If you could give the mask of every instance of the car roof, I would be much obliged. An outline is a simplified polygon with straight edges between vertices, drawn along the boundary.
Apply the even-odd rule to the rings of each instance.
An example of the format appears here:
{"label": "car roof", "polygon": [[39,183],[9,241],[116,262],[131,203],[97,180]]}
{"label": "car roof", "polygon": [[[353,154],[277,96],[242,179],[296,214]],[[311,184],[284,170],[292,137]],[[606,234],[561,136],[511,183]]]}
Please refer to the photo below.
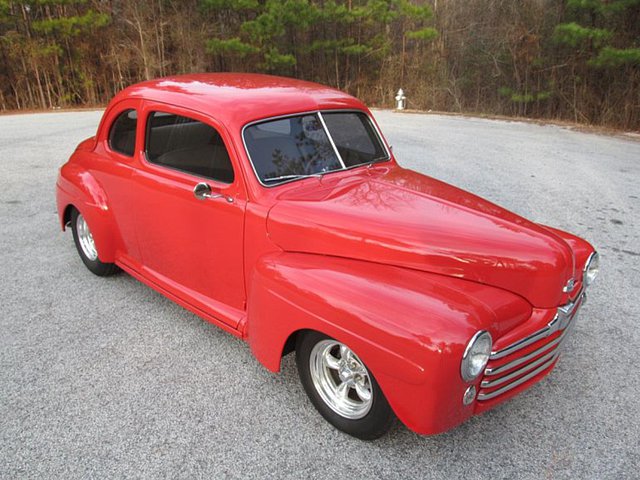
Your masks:
{"label": "car roof", "polygon": [[229,126],[241,126],[255,120],[293,113],[326,109],[367,109],[359,100],[341,91],[319,84],[290,78],[258,74],[234,73],[203,73],[167,77],[138,83],[123,90],[111,102],[116,103],[126,98],[141,98],[170,104],[202,112]]}

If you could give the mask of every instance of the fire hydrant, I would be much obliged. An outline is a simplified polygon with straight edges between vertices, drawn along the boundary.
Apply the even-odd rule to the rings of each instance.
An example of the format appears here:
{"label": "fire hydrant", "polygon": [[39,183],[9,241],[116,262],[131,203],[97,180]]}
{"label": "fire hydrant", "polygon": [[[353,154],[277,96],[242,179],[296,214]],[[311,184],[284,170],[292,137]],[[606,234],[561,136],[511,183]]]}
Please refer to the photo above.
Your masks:
{"label": "fire hydrant", "polygon": [[396,94],[395,99],[397,103],[396,109],[399,110],[403,110],[405,109],[406,101],[406,97],[403,91],[401,87]]}

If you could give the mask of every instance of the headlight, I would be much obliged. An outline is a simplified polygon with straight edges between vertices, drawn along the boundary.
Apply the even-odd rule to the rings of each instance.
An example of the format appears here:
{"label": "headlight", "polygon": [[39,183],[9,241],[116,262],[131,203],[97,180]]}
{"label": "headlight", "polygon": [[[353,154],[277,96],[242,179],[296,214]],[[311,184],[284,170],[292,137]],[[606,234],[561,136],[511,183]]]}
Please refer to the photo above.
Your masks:
{"label": "headlight", "polygon": [[599,255],[597,252],[593,252],[588,259],[584,268],[583,282],[585,286],[591,285],[597,276],[599,271]]}
{"label": "headlight", "polygon": [[461,374],[463,379],[468,382],[476,379],[484,369],[489,359],[492,348],[492,339],[490,334],[486,331],[478,331],[469,342],[464,352],[461,364]]}

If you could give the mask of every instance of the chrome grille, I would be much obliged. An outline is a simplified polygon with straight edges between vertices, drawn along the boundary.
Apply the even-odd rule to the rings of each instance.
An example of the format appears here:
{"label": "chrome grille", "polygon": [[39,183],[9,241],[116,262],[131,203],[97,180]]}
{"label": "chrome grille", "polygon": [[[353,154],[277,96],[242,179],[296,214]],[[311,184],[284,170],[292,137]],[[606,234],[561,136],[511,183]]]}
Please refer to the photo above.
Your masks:
{"label": "chrome grille", "polygon": [[[562,344],[567,337],[580,306],[584,303],[585,293],[581,292],[574,301],[560,307],[551,322],[541,329],[526,337],[498,351],[492,352],[481,383],[477,400],[482,401],[493,399],[519,386],[543,372],[553,364],[560,354]],[[532,346],[536,348],[518,356],[519,351]]]}

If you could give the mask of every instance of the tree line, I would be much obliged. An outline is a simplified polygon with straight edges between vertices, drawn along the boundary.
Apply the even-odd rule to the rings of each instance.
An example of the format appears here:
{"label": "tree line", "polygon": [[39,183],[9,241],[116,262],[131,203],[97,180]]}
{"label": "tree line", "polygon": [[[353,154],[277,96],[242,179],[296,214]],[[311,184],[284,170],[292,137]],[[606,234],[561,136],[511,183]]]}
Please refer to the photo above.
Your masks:
{"label": "tree line", "polygon": [[374,106],[391,106],[399,86],[408,94],[408,108],[559,119],[640,131],[640,0],[136,0],[33,0],[29,2],[0,1],[0,110],[44,109],[104,104],[123,87],[141,80],[181,73],[209,71],[254,71],[296,77],[331,85],[353,94]]}

